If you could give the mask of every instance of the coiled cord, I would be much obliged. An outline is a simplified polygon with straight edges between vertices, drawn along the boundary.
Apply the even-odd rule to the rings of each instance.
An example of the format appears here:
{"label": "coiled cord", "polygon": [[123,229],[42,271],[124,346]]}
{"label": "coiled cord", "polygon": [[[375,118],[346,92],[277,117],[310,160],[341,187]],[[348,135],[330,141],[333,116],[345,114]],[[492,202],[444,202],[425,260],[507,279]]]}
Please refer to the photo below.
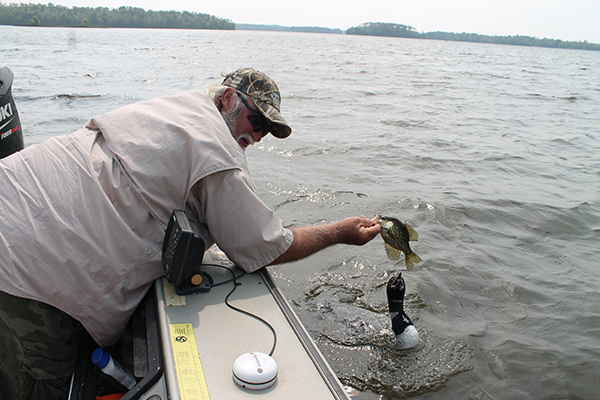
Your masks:
{"label": "coiled cord", "polygon": [[233,288],[228,294],[225,299],[225,304],[231,309],[247,316],[255,319],[261,322],[268,327],[271,331],[273,335],[273,345],[269,353],[268,352],[269,356],[272,356],[275,350],[277,342],[277,336],[275,331],[273,327],[265,320],[258,316],[247,311],[241,309],[230,304],[229,301],[230,296],[235,292],[237,286],[242,285],[236,280],[246,274],[246,272],[242,272],[240,275],[236,276],[235,273],[232,269],[222,265],[216,264],[202,264],[202,267],[215,267],[225,269],[229,271],[232,275],[232,278],[225,281],[214,284],[213,287],[220,286],[233,281]]}

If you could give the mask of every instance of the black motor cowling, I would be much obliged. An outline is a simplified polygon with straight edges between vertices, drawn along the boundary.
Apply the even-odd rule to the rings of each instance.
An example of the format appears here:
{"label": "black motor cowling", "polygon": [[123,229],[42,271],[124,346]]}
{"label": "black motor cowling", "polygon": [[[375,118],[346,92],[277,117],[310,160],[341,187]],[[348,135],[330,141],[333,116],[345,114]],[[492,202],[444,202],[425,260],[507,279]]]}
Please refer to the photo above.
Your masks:
{"label": "black motor cowling", "polygon": [[14,75],[9,68],[4,67],[0,69],[0,158],[3,158],[15,152],[22,150],[24,147],[23,133],[20,121],[14,101],[12,97],[11,89]]}

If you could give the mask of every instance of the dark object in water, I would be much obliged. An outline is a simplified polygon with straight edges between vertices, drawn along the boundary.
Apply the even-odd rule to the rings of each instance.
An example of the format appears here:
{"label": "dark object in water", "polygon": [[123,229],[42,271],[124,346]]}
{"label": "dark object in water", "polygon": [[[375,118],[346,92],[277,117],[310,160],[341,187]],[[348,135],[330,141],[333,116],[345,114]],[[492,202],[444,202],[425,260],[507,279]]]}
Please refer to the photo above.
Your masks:
{"label": "dark object in water", "polygon": [[418,332],[410,319],[406,314],[403,307],[403,303],[406,289],[405,283],[401,273],[395,277],[390,278],[387,287],[388,304],[390,317],[392,321],[392,329],[396,335],[395,346],[397,350],[412,348],[419,343],[419,337]]}
{"label": "dark object in water", "polygon": [[12,97],[11,89],[14,75],[9,68],[4,67],[0,69],[0,158],[3,158],[15,152],[22,150],[24,147],[23,135],[20,121],[14,101]]}

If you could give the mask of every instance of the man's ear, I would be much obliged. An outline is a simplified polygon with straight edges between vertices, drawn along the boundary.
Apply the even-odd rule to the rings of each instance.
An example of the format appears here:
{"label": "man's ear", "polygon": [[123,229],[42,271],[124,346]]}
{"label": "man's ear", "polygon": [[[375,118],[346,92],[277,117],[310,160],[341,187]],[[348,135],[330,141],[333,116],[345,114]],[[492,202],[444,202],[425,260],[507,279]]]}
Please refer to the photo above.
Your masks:
{"label": "man's ear", "polygon": [[229,87],[225,89],[221,95],[221,102],[222,110],[227,112],[231,110],[235,107],[236,103],[236,102],[234,97],[236,93],[235,89]]}

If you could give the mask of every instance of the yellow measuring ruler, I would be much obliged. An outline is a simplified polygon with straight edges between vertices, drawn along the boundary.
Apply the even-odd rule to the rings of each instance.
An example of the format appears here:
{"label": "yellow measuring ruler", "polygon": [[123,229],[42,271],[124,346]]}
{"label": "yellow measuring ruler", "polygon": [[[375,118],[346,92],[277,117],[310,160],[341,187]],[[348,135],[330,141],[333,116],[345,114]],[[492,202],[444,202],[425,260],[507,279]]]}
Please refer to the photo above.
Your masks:
{"label": "yellow measuring ruler", "polygon": [[202,366],[197,347],[192,324],[185,323],[183,324],[169,324],[170,332],[175,364],[177,375],[181,400],[210,400],[206,382]]}

